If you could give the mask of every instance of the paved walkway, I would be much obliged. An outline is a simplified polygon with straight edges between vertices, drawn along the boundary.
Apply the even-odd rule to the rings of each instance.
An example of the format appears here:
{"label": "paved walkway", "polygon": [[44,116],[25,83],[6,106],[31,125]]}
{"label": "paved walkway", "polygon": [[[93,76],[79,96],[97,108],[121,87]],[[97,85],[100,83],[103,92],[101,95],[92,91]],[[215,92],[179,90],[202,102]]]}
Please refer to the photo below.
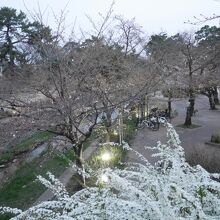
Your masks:
{"label": "paved walkway", "polygon": [[[196,98],[195,109],[198,109],[198,113],[192,117],[192,123],[201,126],[197,128],[191,129],[181,128],[176,126],[184,123],[185,119],[185,115],[186,107],[188,104],[187,99],[177,100],[172,103],[174,109],[178,110],[178,116],[171,122],[174,126],[182,141],[182,145],[185,150],[186,158],[196,151],[203,152],[206,157],[210,157],[214,155],[220,159],[220,148],[215,146],[211,146],[204,144],[206,141],[210,141],[211,135],[214,129],[220,129],[220,110],[220,106],[216,106],[219,108],[218,110],[209,110],[208,98],[204,96],[199,96]],[[161,126],[159,131],[152,131],[147,128],[142,129],[144,130],[139,130],[135,138],[132,143],[132,148],[141,153],[147,159],[152,163],[156,163],[156,158],[152,158],[151,156],[153,152],[150,150],[145,150],[143,146],[156,146],[157,141],[162,141],[160,142],[165,143],[167,139],[166,136],[166,129]],[[128,161],[133,162],[140,162],[139,158],[130,151],[128,154]]]}
{"label": "paved walkway", "polygon": [[[73,174],[73,169],[70,167],[66,169],[60,177],[59,179],[64,185],[65,186],[67,185],[74,173]],[[98,141],[93,141],[90,146],[83,152],[83,158],[86,160],[88,160],[93,153],[94,153],[97,148],[98,144],[99,144]],[[36,205],[42,203],[40,202],[51,200],[54,196],[50,189],[47,189],[36,201],[33,205]]]}

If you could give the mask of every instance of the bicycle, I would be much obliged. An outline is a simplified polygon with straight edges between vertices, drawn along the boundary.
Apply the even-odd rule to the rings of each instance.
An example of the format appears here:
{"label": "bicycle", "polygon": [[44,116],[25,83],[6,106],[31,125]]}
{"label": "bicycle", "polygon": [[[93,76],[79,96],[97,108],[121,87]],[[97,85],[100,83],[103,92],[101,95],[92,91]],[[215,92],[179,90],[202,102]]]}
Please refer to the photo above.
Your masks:
{"label": "bicycle", "polygon": [[166,117],[158,117],[158,122],[164,126],[167,126],[165,125],[169,122],[168,121]]}
{"label": "bicycle", "polygon": [[144,120],[142,122],[138,124],[138,128],[141,129],[143,129],[145,126],[154,131],[157,131],[159,129],[159,125],[156,120],[156,118],[152,118]]}

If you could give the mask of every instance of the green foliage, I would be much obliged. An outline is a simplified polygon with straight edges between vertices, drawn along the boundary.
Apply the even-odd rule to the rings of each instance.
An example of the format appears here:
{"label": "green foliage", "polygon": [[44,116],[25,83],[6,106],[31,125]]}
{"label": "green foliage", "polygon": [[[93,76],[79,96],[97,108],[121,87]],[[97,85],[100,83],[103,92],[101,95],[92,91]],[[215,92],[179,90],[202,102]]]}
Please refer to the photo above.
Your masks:
{"label": "green foliage", "polygon": [[[126,154],[126,152],[122,147],[117,144],[119,140],[118,134],[111,133],[111,141],[116,143],[115,145],[110,144],[108,145],[104,144],[103,146],[101,145],[96,152],[92,157],[89,162],[89,164],[92,168],[97,169],[105,167],[120,167],[122,162],[124,162]],[[124,138],[123,136],[124,141],[128,142],[132,139],[135,134],[136,129],[137,119],[135,116],[130,119],[126,117],[123,120],[123,132]],[[106,152],[110,153],[110,158],[107,162],[102,160],[102,155]]]}
{"label": "green foliage", "polygon": [[201,203],[203,203],[203,201],[206,195],[205,189],[201,186],[200,186],[196,193],[197,193],[197,195]]}
{"label": "green foliage", "polygon": [[22,50],[21,44],[26,45],[28,44],[31,45],[35,44],[40,41],[51,41],[52,39],[51,29],[43,25],[38,22],[30,22],[23,11],[17,12],[16,9],[6,7],[2,7],[0,10],[0,43],[1,41],[0,50],[0,60],[4,59],[9,65],[13,67],[14,65],[19,64],[25,63],[28,61],[27,58],[31,53],[24,51],[24,46]]}
{"label": "green foliage", "polygon": [[[113,169],[109,168],[97,170],[98,172],[90,170],[86,175],[93,177],[95,173],[98,179],[95,187],[87,187],[72,195],[68,194],[65,188],[50,174],[48,179],[40,177],[41,183],[50,187],[53,191],[56,197],[53,201],[47,201],[24,212],[6,207],[0,207],[5,212],[18,213],[18,219],[36,219],[63,219],[67,218],[72,219],[132,219],[161,219],[219,219],[220,215],[220,184],[212,178],[219,178],[219,174],[210,174],[200,166],[192,167],[185,160],[185,154],[183,149],[180,145],[180,141],[178,135],[170,124],[168,124],[167,143],[165,144],[158,143],[157,146],[150,148],[159,151],[153,156],[160,157],[160,164],[151,165],[143,155],[135,151],[138,156],[144,163],[132,163],[126,164],[126,169]],[[107,143],[102,147],[114,147],[119,145]],[[123,147],[128,150],[133,150],[125,143]]]}
{"label": "green foliage", "polygon": [[154,54],[155,50],[156,50],[162,46],[162,44],[164,44],[168,37],[167,38],[167,34],[162,32],[163,33],[161,33],[157,35],[152,35],[149,42],[147,44],[145,48],[145,49],[147,53],[147,54],[151,54],[151,56],[153,52]]}
{"label": "green foliage", "polygon": [[[115,168],[115,167],[119,168],[123,168],[124,166],[122,162],[126,161],[125,160],[126,152],[119,144],[111,142],[112,143],[100,145],[97,150],[87,162],[86,167],[90,167],[88,168],[97,171],[101,171],[102,169],[109,168]],[[87,185],[92,186],[96,184],[97,180],[97,172],[96,174],[89,177],[86,181]],[[104,155],[107,154],[109,155],[109,159],[107,160],[103,160],[103,155]]]}
{"label": "green foliage", "polygon": [[[49,170],[58,177],[62,173],[71,160],[73,161],[75,157],[73,150],[69,150],[63,155],[57,155],[53,154],[49,156],[49,152],[43,156],[34,160],[32,163],[28,163],[24,164],[16,171],[15,175],[11,181],[7,183],[4,187],[0,189],[0,205],[17,207],[20,208],[27,208],[44,192],[45,188],[36,181],[35,180],[37,175],[45,175],[46,171]],[[94,169],[104,168],[109,167],[121,167],[126,155],[122,147],[116,144],[117,145],[106,145],[100,146],[94,155],[89,161],[88,164]],[[53,137],[53,134],[46,132],[37,132],[30,137],[24,140],[18,144],[14,146],[12,151],[8,153],[8,158],[15,153],[21,152],[32,149],[35,145],[47,140]],[[127,141],[131,139],[133,135],[136,128],[136,119],[134,116],[132,119],[124,118],[124,139]],[[96,139],[99,135],[99,130],[94,130],[90,138],[84,144],[84,149],[86,149],[90,144],[92,140]],[[103,161],[101,157],[105,152],[109,152],[111,158],[107,161]],[[5,215],[0,217],[3,219],[8,219],[12,216]],[[117,135],[112,134],[115,139],[119,139]],[[97,180],[89,180],[93,183]]]}
{"label": "green foliage", "polygon": [[[90,167],[91,167],[95,170],[98,170],[99,168],[114,167],[120,167],[122,162],[124,161],[125,156],[125,152],[122,147],[116,144],[115,145],[109,144],[104,144],[99,147],[88,163]],[[109,160],[104,161],[102,158],[103,154],[106,154],[104,153],[108,153],[110,157]]]}
{"label": "green foliage", "polygon": [[216,131],[212,134],[211,138],[211,142],[218,143],[220,144],[220,129]]}
{"label": "green foliage", "polygon": [[183,217],[188,217],[186,216],[191,214],[190,209],[190,207],[186,207],[182,208],[181,206],[180,211],[180,212]]}
{"label": "green foliage", "polygon": [[29,150],[35,146],[37,144],[41,143],[50,139],[55,136],[54,134],[47,131],[41,131],[34,133],[31,137],[22,141],[14,147],[14,152],[17,153],[23,152]]}
{"label": "green foliage", "polygon": [[65,163],[70,165],[71,163],[75,161],[77,157],[73,149],[71,149],[73,148],[69,149],[64,153],[58,153],[52,152],[52,156],[56,155],[56,156],[65,162]]}
{"label": "green foliage", "polygon": [[130,118],[132,119],[126,118],[124,120],[124,140],[129,143],[130,140],[134,137],[137,126],[136,127],[137,123],[137,118],[135,117]]}
{"label": "green foliage", "polygon": [[6,152],[2,154],[1,153],[0,160],[0,164],[3,164],[8,162],[9,161],[13,160],[14,156],[14,154],[13,153],[9,151],[10,152]]}
{"label": "green foliage", "polygon": [[208,25],[206,25],[203,27],[198,31],[196,33],[195,39],[199,42],[200,46],[202,44],[210,44],[208,45],[213,46],[217,43],[215,42],[219,42],[220,36],[220,28],[215,26],[211,26],[211,27]]}
{"label": "green foliage", "polygon": [[1,155],[0,158],[0,164],[6,163],[14,159],[16,155],[32,150],[33,148],[41,143],[50,139],[55,135],[51,133],[46,131],[38,131],[28,138],[23,140],[19,143],[12,147],[6,152]]}
{"label": "green foliage", "polygon": [[[13,178],[5,185],[0,189],[0,205],[4,205],[14,207],[18,207],[23,209],[31,206],[41,194],[45,191],[45,187],[42,186],[36,179],[36,175],[46,175],[47,170],[51,170],[57,177],[65,170],[68,165],[68,161],[60,155],[55,154],[48,156],[48,154],[45,154],[38,158],[37,158],[30,163],[26,163],[21,166],[16,172]],[[72,156],[71,152],[67,152],[66,156],[70,158]],[[10,219],[5,215],[4,217],[0,215],[0,219]]]}

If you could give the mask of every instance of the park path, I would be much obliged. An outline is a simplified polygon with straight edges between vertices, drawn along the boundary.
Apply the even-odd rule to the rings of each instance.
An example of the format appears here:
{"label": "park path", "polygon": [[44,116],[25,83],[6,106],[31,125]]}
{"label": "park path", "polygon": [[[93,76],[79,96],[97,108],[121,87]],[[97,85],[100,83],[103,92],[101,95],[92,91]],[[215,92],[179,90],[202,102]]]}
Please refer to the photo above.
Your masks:
{"label": "park path", "polygon": [[[99,144],[98,140],[94,140],[90,145],[83,153],[83,158],[87,161],[96,150],[99,145]],[[67,185],[71,178],[74,174],[72,167],[68,167],[59,178],[59,180],[65,185],[63,186],[67,186]],[[33,205],[36,205],[42,203],[40,202],[51,200],[54,196],[50,189],[47,189],[35,202]]]}
{"label": "park path", "polygon": [[[187,158],[196,151],[200,152],[204,152],[206,157],[210,157],[215,154],[220,160],[220,149],[215,146],[210,146],[205,144],[206,141],[210,141],[211,136],[212,132],[216,129],[220,129],[220,110],[209,110],[208,98],[204,96],[199,96],[196,98],[195,109],[198,109],[198,113],[192,117],[192,123],[201,126],[193,129],[187,129],[176,126],[184,123],[186,107],[188,103],[187,99],[181,99],[173,101],[173,109],[176,109],[179,115],[170,122],[172,123],[180,137],[181,142],[185,152]],[[153,131],[147,128],[141,129],[143,130],[138,130],[137,134],[131,144],[131,147],[143,155],[150,163],[154,164],[158,159],[151,157],[152,153],[155,153],[150,150],[145,150],[143,146],[156,146],[157,141],[162,141],[160,142],[165,143],[167,139],[166,134],[166,129],[163,127],[161,125],[159,131]],[[139,158],[133,152],[128,152],[127,160],[130,162],[141,162]],[[216,107],[220,108],[220,106]]]}

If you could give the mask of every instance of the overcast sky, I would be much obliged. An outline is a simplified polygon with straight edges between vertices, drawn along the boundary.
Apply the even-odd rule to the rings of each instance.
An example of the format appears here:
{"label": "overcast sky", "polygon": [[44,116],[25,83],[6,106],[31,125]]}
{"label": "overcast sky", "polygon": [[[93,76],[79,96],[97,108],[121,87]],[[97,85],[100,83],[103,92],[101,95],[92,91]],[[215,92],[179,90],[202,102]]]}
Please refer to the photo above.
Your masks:
{"label": "overcast sky", "polygon": [[[214,13],[220,15],[220,1],[216,0],[115,0],[114,10],[114,14],[118,14],[130,19],[135,17],[138,24],[142,26],[144,31],[149,35],[158,33],[164,31],[171,35],[175,34],[178,32],[188,31],[199,28],[199,26],[195,26],[183,23],[189,20],[195,21],[194,16],[199,18],[201,13],[206,16],[210,16]],[[44,17],[45,22],[51,26],[52,16],[53,13],[58,14],[67,4],[67,15],[66,24],[69,28],[76,20],[76,29],[80,26],[83,28],[89,29],[89,23],[85,15],[90,15],[95,21],[98,17],[98,13],[100,12],[104,14],[108,9],[111,4],[112,0],[0,0],[0,7],[7,6],[22,10],[27,13],[26,7],[31,11],[36,10],[40,5],[41,11],[45,12]],[[219,25],[219,20],[211,23],[205,23],[212,25]]]}

